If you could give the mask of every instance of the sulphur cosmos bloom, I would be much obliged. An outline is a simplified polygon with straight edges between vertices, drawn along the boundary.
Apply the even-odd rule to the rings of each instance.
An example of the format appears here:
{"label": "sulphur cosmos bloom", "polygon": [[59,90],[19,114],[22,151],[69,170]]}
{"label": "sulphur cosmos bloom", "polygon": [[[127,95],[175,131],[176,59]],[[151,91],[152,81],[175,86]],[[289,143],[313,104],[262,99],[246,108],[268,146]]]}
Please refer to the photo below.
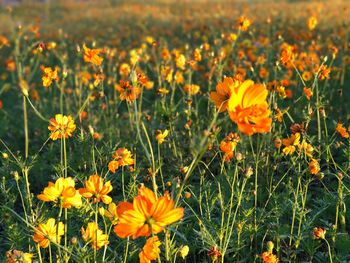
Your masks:
{"label": "sulphur cosmos bloom", "polygon": [[148,238],[142,250],[139,254],[139,257],[140,263],[149,263],[153,260],[156,260],[158,257],[160,253],[160,247],[161,243],[156,235],[152,237]]}
{"label": "sulphur cosmos bloom", "polygon": [[87,198],[93,198],[94,203],[95,202],[99,202],[102,200],[103,203],[108,204],[112,202],[112,198],[108,195],[112,190],[113,188],[110,181],[104,182],[103,178],[97,175],[91,175],[87,181],[85,183],[85,188],[81,188],[79,189],[79,193],[83,196]]}
{"label": "sulphur cosmos bloom", "polygon": [[50,138],[53,140],[57,140],[58,139],[72,137],[73,133],[76,129],[76,125],[73,119],[70,115],[66,116],[61,114],[56,114],[55,117],[50,119],[48,128],[51,132]]}
{"label": "sulphur cosmos bloom", "polygon": [[102,230],[99,229],[97,224],[95,223],[97,222],[90,222],[86,228],[85,230],[83,227],[81,229],[82,237],[85,242],[91,243],[92,247],[96,250],[99,250],[100,248],[109,244],[108,237],[108,235],[107,234],[103,234]]}
{"label": "sulphur cosmos bloom", "polygon": [[99,66],[102,64],[103,60],[103,58],[98,55],[102,52],[102,49],[91,49],[87,47],[85,46],[87,45],[83,45],[83,52],[84,50],[83,57],[85,62],[88,62],[93,64],[94,65]]}
{"label": "sulphur cosmos bloom", "polygon": [[50,218],[45,224],[38,224],[40,225],[34,229],[35,233],[33,236],[33,240],[38,243],[40,247],[45,248],[49,246],[50,242],[59,243],[60,243],[61,237],[64,233],[64,224],[60,221],[57,226],[54,218]]}
{"label": "sulphur cosmos bloom", "polygon": [[167,191],[164,196],[157,199],[153,191],[142,185],[139,189],[138,195],[134,198],[133,203],[125,202],[119,203],[118,210],[119,223],[113,228],[116,235],[122,238],[125,238],[130,236],[134,239],[141,236],[148,236],[162,232],[165,227],[181,219],[184,214],[184,208],[174,208],[174,202]]}

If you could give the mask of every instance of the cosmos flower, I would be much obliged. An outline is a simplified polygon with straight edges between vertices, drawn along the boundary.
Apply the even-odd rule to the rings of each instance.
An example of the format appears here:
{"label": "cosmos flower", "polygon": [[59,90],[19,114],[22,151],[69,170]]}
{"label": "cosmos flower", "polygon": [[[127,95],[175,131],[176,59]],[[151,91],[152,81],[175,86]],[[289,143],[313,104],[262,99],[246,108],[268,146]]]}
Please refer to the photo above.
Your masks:
{"label": "cosmos flower", "polygon": [[120,148],[116,150],[113,156],[113,160],[109,162],[108,167],[110,172],[111,171],[113,174],[119,167],[124,166],[130,166],[134,164],[135,163],[135,159],[132,156],[132,154],[128,149],[124,148]]}
{"label": "cosmos flower", "polygon": [[64,208],[79,207],[82,205],[81,195],[79,193],[75,188],[75,184],[74,180],[70,177],[66,178],[61,178],[57,179],[55,183],[49,182],[48,186],[44,188],[43,192],[37,196],[41,200],[45,202],[50,202],[57,203]]}
{"label": "cosmos flower", "polygon": [[221,141],[220,145],[220,149],[224,154],[223,159],[226,161],[230,161],[234,156],[234,154],[237,144],[240,140],[240,138],[238,134],[234,133],[230,133],[230,134],[226,136],[224,140]]}
{"label": "cosmos flower", "polygon": [[212,100],[219,111],[219,112],[223,112],[227,110],[228,105],[228,101],[234,91],[234,89],[238,87],[240,85],[240,81],[234,78],[229,77],[225,77],[223,81],[224,82],[219,82],[216,87],[216,91],[211,92],[210,95],[210,99]]}
{"label": "cosmos flower", "polygon": [[54,70],[50,67],[42,67],[41,69],[43,73],[42,80],[42,81],[44,87],[50,87],[53,81],[58,81],[58,70],[57,66]]}
{"label": "cosmos flower", "polygon": [[6,263],[32,263],[33,254],[29,253],[27,253],[17,250],[13,249],[6,252]]}
{"label": "cosmos flower", "polygon": [[282,143],[285,147],[283,150],[284,155],[291,155],[295,152],[296,148],[296,146],[298,146],[300,142],[300,133],[294,133],[296,134],[292,134],[291,137],[283,139],[282,138]]}
{"label": "cosmos flower", "polygon": [[267,98],[268,92],[265,86],[261,84],[256,84],[251,80],[247,80],[237,87],[238,88],[233,89],[233,92],[228,102],[228,110],[230,118],[234,122],[238,125],[238,129],[243,133],[249,136],[255,133],[263,133],[270,132],[272,120],[270,117],[270,112],[268,104],[266,100]]}
{"label": "cosmos flower", "polygon": [[238,28],[242,31],[247,31],[251,24],[251,22],[247,17],[243,16],[241,16],[237,21]]}
{"label": "cosmos flower", "polygon": [[314,159],[312,159],[309,163],[309,170],[311,174],[315,175],[319,173],[320,169],[320,167],[318,161]]}
{"label": "cosmos flower", "polygon": [[139,254],[139,257],[140,263],[149,263],[153,260],[156,260],[158,257],[160,253],[160,247],[161,243],[156,235],[152,237],[148,238],[142,250]]}
{"label": "cosmos flower", "polygon": [[119,97],[121,101],[123,101],[125,100],[130,103],[131,102],[132,102],[138,98],[141,92],[141,88],[131,85],[129,81],[120,80],[119,84],[117,84],[116,83],[115,88],[119,93]]}
{"label": "cosmos flower", "polygon": [[102,64],[103,60],[103,58],[98,55],[102,52],[102,49],[91,49],[87,47],[85,46],[87,45],[83,45],[83,52],[84,50],[83,57],[84,61],[87,62],[91,63],[96,66],[100,66]]}
{"label": "cosmos flower", "polygon": [[158,144],[162,144],[165,140],[165,139],[168,135],[169,134],[169,130],[166,129],[166,131],[165,129],[163,133],[161,130],[157,130],[156,135],[156,139],[158,143]]}
{"label": "cosmos flower", "polygon": [[81,229],[82,237],[85,242],[90,243],[95,250],[99,250],[100,248],[109,244],[108,237],[108,235],[107,234],[103,234],[102,230],[99,229],[97,224],[95,223],[97,222],[89,222],[88,225],[85,230],[83,227]]}
{"label": "cosmos flower", "polygon": [[75,123],[71,116],[70,115],[66,116],[61,114],[56,114],[55,117],[50,119],[48,128],[51,132],[50,138],[53,140],[57,140],[58,139],[72,137],[74,130],[75,132],[76,127]]}
{"label": "cosmos flower", "polygon": [[157,199],[153,191],[142,185],[139,189],[139,194],[134,198],[133,203],[123,202],[117,206],[121,208],[119,215],[118,213],[119,220],[118,224],[114,227],[114,231],[119,237],[124,238],[131,236],[134,239],[141,236],[148,236],[162,232],[165,227],[181,219],[184,214],[184,208],[174,208],[174,202],[167,191],[164,196]]}
{"label": "cosmos flower", "polygon": [[189,85],[190,84],[184,86],[184,91],[190,95],[195,95],[200,91],[200,87],[197,85],[193,84]]}
{"label": "cosmos flower", "polygon": [[316,239],[325,239],[326,230],[323,228],[319,227],[315,227],[313,230],[313,237]]}
{"label": "cosmos flower", "polygon": [[[342,123],[338,122],[336,130],[341,136],[342,137],[346,139],[350,138],[349,137],[349,133],[343,125]],[[350,132],[350,127],[348,129]]]}
{"label": "cosmos flower", "polygon": [[318,23],[317,18],[313,16],[309,17],[307,21],[307,25],[309,29],[310,31],[311,29],[311,31],[315,29]]}
{"label": "cosmos flower", "polygon": [[278,260],[277,256],[270,252],[266,251],[262,254],[262,259],[264,263],[277,263],[278,261]]}
{"label": "cosmos flower", "polygon": [[61,222],[59,222],[57,227],[56,222],[54,218],[50,218],[45,224],[39,224],[39,226],[35,228],[35,233],[33,236],[33,240],[38,243],[39,243],[40,247],[41,247],[45,248],[49,246],[50,242],[59,243],[60,243],[61,237],[64,233],[64,224]]}
{"label": "cosmos flower", "polygon": [[81,188],[80,187],[79,192],[83,197],[88,198],[93,198],[93,202],[99,202],[102,200],[103,203],[108,204],[112,202],[112,198],[108,195],[112,190],[113,188],[110,181],[104,182],[103,178],[97,175],[91,175],[87,181],[85,183],[85,188]]}
{"label": "cosmos flower", "polygon": [[306,95],[307,100],[311,100],[310,99],[313,94],[312,90],[311,89],[311,88],[304,87],[303,92],[304,90],[305,97]]}

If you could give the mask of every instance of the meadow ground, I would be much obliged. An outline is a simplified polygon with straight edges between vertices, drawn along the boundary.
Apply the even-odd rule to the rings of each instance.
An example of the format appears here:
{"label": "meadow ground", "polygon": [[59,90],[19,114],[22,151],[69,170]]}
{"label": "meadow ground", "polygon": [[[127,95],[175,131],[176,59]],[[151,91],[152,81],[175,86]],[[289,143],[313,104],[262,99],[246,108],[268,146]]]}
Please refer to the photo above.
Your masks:
{"label": "meadow ground", "polygon": [[20,4],[0,4],[0,241],[0,262],[296,262],[350,262],[349,209],[350,175],[350,50],[349,37],[350,1],[148,1],[102,1],[24,1]]}

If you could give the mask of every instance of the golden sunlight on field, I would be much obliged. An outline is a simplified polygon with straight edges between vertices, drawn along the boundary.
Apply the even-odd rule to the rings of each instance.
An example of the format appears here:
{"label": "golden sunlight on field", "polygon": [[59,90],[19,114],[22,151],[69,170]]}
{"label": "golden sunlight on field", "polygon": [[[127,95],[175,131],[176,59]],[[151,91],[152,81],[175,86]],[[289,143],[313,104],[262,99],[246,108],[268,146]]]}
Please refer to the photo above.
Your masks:
{"label": "golden sunlight on field", "polygon": [[350,199],[350,110],[350,49],[349,38],[350,1],[172,1],[111,0],[91,1],[7,1],[0,2],[0,230],[0,262],[142,262],[222,262],[350,262]]}

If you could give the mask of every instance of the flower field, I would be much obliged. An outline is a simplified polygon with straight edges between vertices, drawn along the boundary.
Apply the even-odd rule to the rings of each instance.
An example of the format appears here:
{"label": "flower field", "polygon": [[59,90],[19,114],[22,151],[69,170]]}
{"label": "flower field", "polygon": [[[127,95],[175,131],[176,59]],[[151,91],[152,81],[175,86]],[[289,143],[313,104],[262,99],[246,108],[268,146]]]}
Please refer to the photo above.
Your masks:
{"label": "flower field", "polygon": [[71,1],[56,1],[25,1],[0,3],[0,254],[0,262],[139,262],[143,263],[158,262],[222,262],[350,262],[350,41],[350,1],[180,1],[166,0],[144,1]]}

